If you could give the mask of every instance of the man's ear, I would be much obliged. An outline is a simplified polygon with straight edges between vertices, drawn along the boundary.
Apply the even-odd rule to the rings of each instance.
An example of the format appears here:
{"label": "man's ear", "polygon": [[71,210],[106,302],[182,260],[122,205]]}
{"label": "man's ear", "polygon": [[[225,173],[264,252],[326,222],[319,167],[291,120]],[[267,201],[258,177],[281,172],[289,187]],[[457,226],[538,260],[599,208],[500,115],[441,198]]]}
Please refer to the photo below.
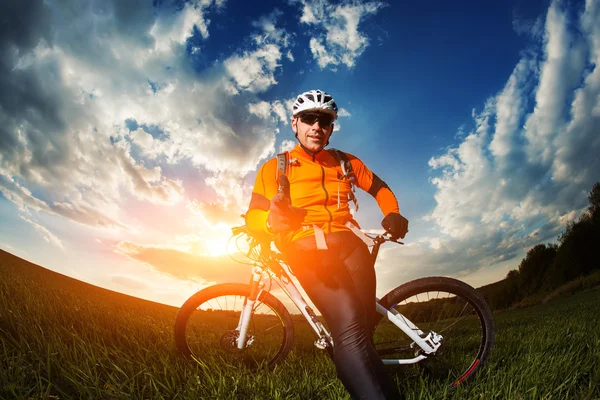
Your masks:
{"label": "man's ear", "polygon": [[292,117],[291,122],[291,126],[293,131],[297,136],[297,119],[296,117]]}
{"label": "man's ear", "polygon": [[331,130],[331,131],[328,138],[327,137],[327,141],[324,146],[330,145],[329,144],[329,140],[333,134],[334,132],[334,124],[332,123],[330,128]]}

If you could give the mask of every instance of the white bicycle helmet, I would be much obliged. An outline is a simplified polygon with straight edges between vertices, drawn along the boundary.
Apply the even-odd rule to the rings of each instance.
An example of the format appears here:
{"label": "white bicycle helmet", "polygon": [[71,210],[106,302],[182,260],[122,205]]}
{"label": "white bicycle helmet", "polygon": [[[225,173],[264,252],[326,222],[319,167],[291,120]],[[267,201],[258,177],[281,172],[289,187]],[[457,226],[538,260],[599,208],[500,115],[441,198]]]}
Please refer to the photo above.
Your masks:
{"label": "white bicycle helmet", "polygon": [[295,101],[293,107],[293,116],[295,116],[302,112],[314,110],[331,114],[334,118],[334,120],[337,119],[338,108],[332,96],[320,90],[310,90],[299,95]]}

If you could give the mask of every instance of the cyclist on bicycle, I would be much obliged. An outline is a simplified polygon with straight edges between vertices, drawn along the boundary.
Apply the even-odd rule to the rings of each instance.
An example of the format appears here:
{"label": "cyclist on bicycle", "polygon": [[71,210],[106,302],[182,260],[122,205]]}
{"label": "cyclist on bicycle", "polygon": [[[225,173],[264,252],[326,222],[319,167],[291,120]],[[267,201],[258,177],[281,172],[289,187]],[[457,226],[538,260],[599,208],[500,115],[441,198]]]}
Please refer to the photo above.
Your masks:
{"label": "cyclist on bicycle", "polygon": [[246,225],[257,237],[275,241],[276,245],[286,256],[287,262],[312,301],[322,314],[331,330],[334,344],[334,360],[338,377],[354,399],[395,399],[398,394],[385,370],[384,365],[372,345],[371,333],[376,321],[375,299],[376,281],[374,266],[366,242],[361,239],[357,224],[350,211],[350,201],[354,200],[353,185],[357,186],[373,195],[384,215],[382,226],[396,238],[403,238],[408,231],[408,221],[400,214],[397,200],[387,184],[370,170],[356,157],[333,149],[325,150],[333,131],[338,109],[331,95],[319,90],[311,90],[299,95],[294,103],[291,126],[299,143],[289,152],[267,161],[258,172],[246,218]]}

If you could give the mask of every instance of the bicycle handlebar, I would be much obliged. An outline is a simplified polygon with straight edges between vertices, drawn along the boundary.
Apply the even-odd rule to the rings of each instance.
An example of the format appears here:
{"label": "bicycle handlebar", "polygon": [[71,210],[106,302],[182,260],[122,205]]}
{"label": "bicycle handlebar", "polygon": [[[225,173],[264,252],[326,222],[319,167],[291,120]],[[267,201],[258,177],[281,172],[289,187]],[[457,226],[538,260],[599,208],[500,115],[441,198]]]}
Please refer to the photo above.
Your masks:
{"label": "bicycle handlebar", "polygon": [[[404,243],[398,240],[398,238],[394,238],[389,231],[386,231],[382,234],[365,234],[375,241],[379,241],[382,243],[387,242],[391,242],[404,245]],[[242,226],[233,227],[231,228],[233,236],[236,236],[243,233],[250,234],[248,230],[246,225],[240,225]]]}
{"label": "bicycle handlebar", "polygon": [[231,228],[233,236],[236,236],[242,233],[246,233],[247,232],[247,228],[246,225],[242,225],[242,226],[233,227]]}
{"label": "bicycle handlebar", "polygon": [[[272,250],[269,243],[262,242],[255,238],[245,225],[233,227],[231,229],[234,237],[243,234],[248,235],[249,241],[250,249],[246,255],[247,257],[251,253],[256,246],[260,245],[260,258],[265,257],[268,259],[280,262],[286,262],[285,255],[281,253]],[[402,245],[405,244],[397,239],[389,232],[387,231],[381,234],[373,234],[365,233],[365,235],[373,240],[373,246],[370,251],[374,259],[376,259],[380,246],[386,242],[391,242]]]}
{"label": "bicycle handlebar", "polygon": [[381,235],[377,235],[383,237],[384,241],[387,241],[395,243],[404,245],[404,242],[402,242],[397,239],[399,239],[398,237],[394,237],[388,230]]}

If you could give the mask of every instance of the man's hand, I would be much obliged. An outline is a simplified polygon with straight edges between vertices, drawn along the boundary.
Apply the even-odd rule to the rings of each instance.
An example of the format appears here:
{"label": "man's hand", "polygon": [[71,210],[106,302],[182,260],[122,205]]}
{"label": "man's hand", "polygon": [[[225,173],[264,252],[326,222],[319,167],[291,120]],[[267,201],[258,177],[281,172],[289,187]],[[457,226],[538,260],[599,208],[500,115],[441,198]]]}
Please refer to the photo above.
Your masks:
{"label": "man's hand", "polygon": [[385,230],[391,234],[393,239],[399,238],[403,239],[408,231],[408,220],[400,214],[396,213],[388,213],[382,221],[382,226]]}
{"label": "man's hand", "polygon": [[303,209],[291,206],[290,189],[290,185],[289,180],[286,175],[280,175],[279,192],[272,198],[267,223],[267,229],[273,233],[277,233],[299,229],[307,213],[307,211]]}

